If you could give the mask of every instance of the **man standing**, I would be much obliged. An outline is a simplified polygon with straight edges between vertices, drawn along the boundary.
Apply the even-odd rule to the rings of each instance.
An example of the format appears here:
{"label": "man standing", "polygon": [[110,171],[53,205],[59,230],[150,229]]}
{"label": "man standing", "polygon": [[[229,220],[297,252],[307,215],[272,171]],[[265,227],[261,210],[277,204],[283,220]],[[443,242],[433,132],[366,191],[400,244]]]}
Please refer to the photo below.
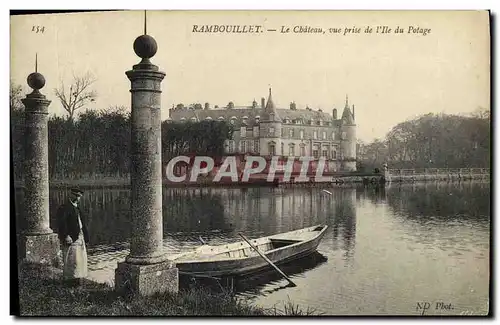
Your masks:
{"label": "man standing", "polygon": [[80,285],[83,278],[87,277],[87,257],[86,244],[88,244],[88,235],[87,228],[83,220],[79,204],[80,200],[83,195],[83,191],[76,189],[71,189],[71,194],[69,200],[58,208],[57,215],[58,233],[62,248],[63,270],[63,279],[70,285]]}

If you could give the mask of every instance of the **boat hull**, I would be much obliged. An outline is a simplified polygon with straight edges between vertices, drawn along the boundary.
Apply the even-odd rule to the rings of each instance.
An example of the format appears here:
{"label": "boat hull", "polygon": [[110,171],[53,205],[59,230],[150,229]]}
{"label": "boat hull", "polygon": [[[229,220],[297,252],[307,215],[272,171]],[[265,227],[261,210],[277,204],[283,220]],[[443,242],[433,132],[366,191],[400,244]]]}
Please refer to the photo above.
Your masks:
{"label": "boat hull", "polygon": [[[225,260],[205,261],[176,262],[176,266],[181,274],[197,275],[214,277],[231,276],[237,276],[248,275],[270,267],[268,263],[259,255],[243,258],[229,259]],[[291,245],[276,249],[271,250],[264,253],[269,260],[278,265],[302,258],[316,251],[319,244],[325,233],[327,227],[325,226],[313,239],[305,241],[299,241]]]}

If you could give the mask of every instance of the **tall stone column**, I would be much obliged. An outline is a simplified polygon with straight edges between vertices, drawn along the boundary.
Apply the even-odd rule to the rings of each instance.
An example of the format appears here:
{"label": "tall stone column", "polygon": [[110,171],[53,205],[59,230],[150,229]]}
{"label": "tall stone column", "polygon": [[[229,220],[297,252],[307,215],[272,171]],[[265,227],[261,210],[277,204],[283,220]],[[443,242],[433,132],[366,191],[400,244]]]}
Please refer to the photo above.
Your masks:
{"label": "tall stone column", "polygon": [[18,236],[18,252],[20,259],[28,262],[54,264],[57,260],[57,254],[59,250],[59,243],[57,235],[50,229],[49,205],[48,145],[48,107],[51,101],[47,100],[45,96],[40,93],[39,89],[44,88],[45,80],[41,73],[35,72],[28,76],[27,81],[29,86],[34,90],[22,100],[25,107],[25,149],[24,174],[25,178],[24,201],[24,213],[21,224],[19,226],[20,232]]}
{"label": "tall stone column", "polygon": [[160,292],[178,292],[178,271],[168,259],[163,247],[162,185],[161,138],[161,83],[165,75],[157,66],[152,64],[149,59],[154,56],[157,50],[156,40],[148,35],[141,35],[134,41],[134,51],[143,60],[138,64],[133,66],[132,70],[125,72],[131,83],[132,104],[131,123],[131,240],[130,253],[124,262],[119,264],[115,272],[115,285],[117,290],[145,295],[149,295]]}

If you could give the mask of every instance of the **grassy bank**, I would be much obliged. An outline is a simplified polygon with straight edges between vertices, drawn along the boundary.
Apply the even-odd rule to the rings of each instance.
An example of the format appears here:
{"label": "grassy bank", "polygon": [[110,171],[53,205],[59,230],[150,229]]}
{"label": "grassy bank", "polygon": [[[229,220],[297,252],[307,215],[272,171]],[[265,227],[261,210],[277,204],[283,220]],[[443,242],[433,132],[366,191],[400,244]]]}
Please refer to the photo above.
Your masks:
{"label": "grassy bank", "polygon": [[19,268],[19,303],[21,316],[198,316],[268,316],[291,315],[308,315],[314,313],[308,309],[305,313],[298,307],[289,302],[285,304],[282,310],[276,308],[268,309],[252,306],[244,301],[236,299],[231,293],[214,293],[206,289],[201,288],[182,291],[177,294],[160,294],[149,297],[131,297],[119,296],[108,286],[86,280],[82,287],[70,288],[62,285],[59,273],[49,268],[32,265],[28,267]]}

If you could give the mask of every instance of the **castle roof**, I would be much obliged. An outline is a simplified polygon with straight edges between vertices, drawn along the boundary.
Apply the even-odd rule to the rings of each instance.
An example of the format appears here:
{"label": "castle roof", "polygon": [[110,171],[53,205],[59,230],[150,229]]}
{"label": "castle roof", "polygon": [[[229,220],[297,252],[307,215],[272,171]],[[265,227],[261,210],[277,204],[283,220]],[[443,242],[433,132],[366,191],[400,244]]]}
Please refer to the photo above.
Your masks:
{"label": "castle roof", "polygon": [[352,125],[356,124],[355,123],[354,120],[354,116],[349,107],[348,101],[348,97],[346,94],[346,101],[344,109],[341,120],[343,124]]}
{"label": "castle roof", "polygon": [[209,120],[224,120],[229,122],[238,127],[243,126],[252,127],[260,122],[270,120],[270,114],[274,114],[274,121],[281,122],[285,124],[312,126],[318,126],[319,121],[324,122],[320,125],[339,126],[342,124],[354,124],[354,116],[349,107],[348,100],[346,96],[346,104],[344,111],[340,120],[333,119],[332,115],[326,112],[320,110],[304,109],[277,108],[272,98],[272,93],[270,87],[267,103],[264,108],[262,105],[257,106],[255,100],[252,103],[253,106],[235,106],[230,108],[202,109],[194,109],[190,108],[178,109],[170,109],[170,115],[173,121],[186,120],[196,121]]}
{"label": "castle roof", "polygon": [[[230,122],[234,116],[234,123],[236,126],[247,125],[248,127],[252,127],[262,120],[266,113],[265,109],[261,107],[252,108],[251,106],[236,106],[232,109],[212,109],[208,110],[202,109],[195,110],[193,109],[171,110],[170,112],[171,120],[178,121],[182,118],[189,120],[194,117],[199,121],[211,119],[214,120],[224,120]],[[310,120],[314,126],[317,121],[329,122],[334,124],[332,125],[340,125],[341,120],[334,120],[330,114],[313,110],[301,109],[294,110],[283,108],[275,108],[276,116],[279,116],[282,122],[293,124],[296,120],[300,120],[302,125],[308,125]]]}
{"label": "castle roof", "polygon": [[277,122],[281,121],[280,117],[277,112],[274,103],[272,99],[272,91],[270,87],[269,90],[269,94],[265,109],[264,110],[261,116],[261,121],[277,121]]}

